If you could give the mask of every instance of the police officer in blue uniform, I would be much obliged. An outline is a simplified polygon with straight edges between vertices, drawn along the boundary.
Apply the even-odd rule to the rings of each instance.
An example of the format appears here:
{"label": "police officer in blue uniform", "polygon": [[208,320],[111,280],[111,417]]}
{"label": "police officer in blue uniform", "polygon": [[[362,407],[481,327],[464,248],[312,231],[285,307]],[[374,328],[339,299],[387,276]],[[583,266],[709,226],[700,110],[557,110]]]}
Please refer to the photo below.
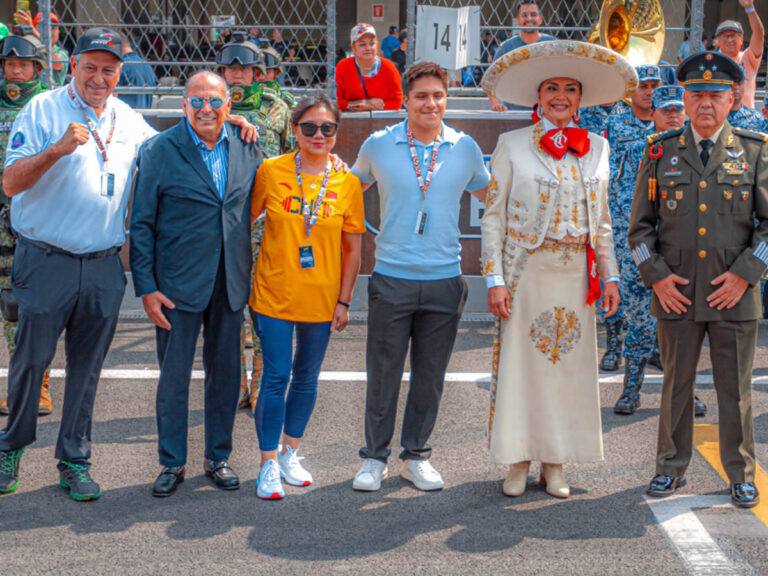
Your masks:
{"label": "police officer in blue uniform", "polygon": [[622,100],[615,103],[606,105],[599,105],[587,107],[580,110],[580,116],[579,127],[587,130],[604,138],[606,122],[611,115],[624,113],[630,109]]}
{"label": "police officer in blue uniform", "polygon": [[[605,134],[610,146],[610,166],[609,205],[612,221],[614,239],[627,237],[629,223],[629,210],[623,210],[620,198],[633,195],[636,172],[631,169],[625,171],[624,166],[632,154],[632,149],[636,142],[645,142],[647,137],[655,132],[654,123],[652,119],[652,94],[654,89],[663,84],[659,66],[651,65],[636,66],[639,82],[638,88],[631,96],[631,108],[622,113],[609,116],[605,125]],[[622,339],[626,312],[623,301],[617,313],[610,317],[605,318],[607,337],[607,349],[600,363],[601,371],[616,371],[620,368]],[[631,259],[631,255],[625,254],[622,258],[621,251],[627,252],[626,244],[622,247],[616,246],[618,261]]]}
{"label": "police officer in blue uniform", "polygon": [[760,132],[766,132],[768,129],[768,122],[762,113],[743,104],[742,99],[742,94],[745,78],[743,67],[740,67],[741,75],[741,81],[733,83],[734,103],[728,116],[728,121],[733,127]]}
{"label": "police officer in blue uniform", "polygon": [[[620,295],[625,305],[627,332],[623,342],[622,356],[625,361],[624,388],[614,408],[615,414],[632,415],[640,405],[640,392],[648,359],[658,350],[656,320],[650,313],[652,291],[644,286],[629,249],[626,233],[614,238],[621,277],[619,285]],[[683,97],[684,87],[666,85],[655,88],[652,94],[652,118],[657,134],[681,128],[685,122]],[[640,166],[646,141],[638,140],[629,147],[621,165],[614,212],[621,213],[622,220],[628,221],[632,207],[635,179]],[[695,396],[695,416],[704,416],[708,407]]]}

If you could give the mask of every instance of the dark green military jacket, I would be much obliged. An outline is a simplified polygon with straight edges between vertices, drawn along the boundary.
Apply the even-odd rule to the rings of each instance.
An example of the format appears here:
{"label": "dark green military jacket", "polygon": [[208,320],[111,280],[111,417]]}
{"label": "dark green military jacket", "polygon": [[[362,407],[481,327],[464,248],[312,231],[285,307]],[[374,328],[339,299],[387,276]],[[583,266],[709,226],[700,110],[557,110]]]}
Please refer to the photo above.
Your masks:
{"label": "dark green military jacket", "polygon": [[[689,286],[678,285],[678,289],[693,303],[682,317],[697,321],[736,321],[753,320],[761,317],[759,280],[768,263],[768,135],[732,128],[726,121],[706,166],[702,164],[690,125],[681,129],[651,136],[636,181],[629,234],[629,245],[644,283],[648,288],[673,272],[689,280]],[[721,285],[711,286],[711,280],[729,270],[746,280],[750,285],[738,304],[731,309],[716,310],[705,299]],[[662,153],[656,164],[658,187],[655,201],[649,197],[648,182],[653,159],[649,157],[649,149],[657,151],[660,144]],[[651,308],[653,316],[665,319],[681,318],[677,313],[665,313],[654,292]],[[760,224],[755,228],[755,217]]]}

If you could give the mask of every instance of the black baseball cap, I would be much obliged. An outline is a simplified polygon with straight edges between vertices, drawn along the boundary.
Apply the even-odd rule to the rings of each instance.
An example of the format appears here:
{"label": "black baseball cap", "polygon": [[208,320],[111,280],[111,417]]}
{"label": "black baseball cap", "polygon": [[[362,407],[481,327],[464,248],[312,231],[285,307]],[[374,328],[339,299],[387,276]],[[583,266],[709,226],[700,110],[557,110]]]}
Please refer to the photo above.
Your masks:
{"label": "black baseball cap", "polygon": [[79,38],[73,54],[76,55],[88,52],[100,51],[107,52],[116,57],[119,61],[123,62],[122,49],[122,41],[120,35],[114,30],[104,27],[94,27],[89,29],[83,34]]}

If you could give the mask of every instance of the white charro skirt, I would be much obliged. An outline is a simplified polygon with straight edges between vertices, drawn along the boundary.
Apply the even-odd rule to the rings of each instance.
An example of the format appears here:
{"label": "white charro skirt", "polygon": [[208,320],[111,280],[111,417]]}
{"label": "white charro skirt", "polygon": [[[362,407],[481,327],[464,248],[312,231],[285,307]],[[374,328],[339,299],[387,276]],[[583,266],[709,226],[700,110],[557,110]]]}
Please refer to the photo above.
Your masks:
{"label": "white charro skirt", "polygon": [[595,317],[595,306],[586,304],[587,282],[586,248],[584,244],[563,244],[548,240],[534,251],[518,249],[514,258],[505,258],[514,268],[506,274],[512,297],[510,318],[499,322],[494,353],[494,376],[491,383],[491,402],[489,422],[489,449],[492,462],[505,465],[528,460],[553,463],[600,461],[603,457]]}

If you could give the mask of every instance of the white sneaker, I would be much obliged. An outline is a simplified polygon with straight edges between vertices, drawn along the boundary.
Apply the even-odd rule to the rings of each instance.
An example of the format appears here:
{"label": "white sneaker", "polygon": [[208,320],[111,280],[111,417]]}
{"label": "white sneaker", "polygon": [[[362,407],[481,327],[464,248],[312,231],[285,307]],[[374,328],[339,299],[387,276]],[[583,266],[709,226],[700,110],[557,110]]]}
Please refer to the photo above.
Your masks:
{"label": "white sneaker", "polygon": [[428,460],[406,460],[400,475],[405,479],[413,483],[419,489],[425,491],[441,490],[444,486],[443,480],[439,472],[432,466]]}
{"label": "white sneaker", "polygon": [[287,445],[285,454],[278,453],[277,458],[281,477],[290,485],[302,487],[311,485],[313,481],[312,475],[302,466],[300,462],[303,458],[298,457],[295,450]]}
{"label": "white sneaker", "polygon": [[274,460],[269,460],[261,467],[259,476],[257,479],[257,497],[264,499],[281,499],[286,495],[282,486],[278,463]]}
{"label": "white sneaker", "polygon": [[361,491],[378,491],[381,487],[382,479],[387,477],[388,471],[386,463],[380,461],[376,459],[369,458],[364,460],[363,464],[355,477],[353,483],[353,489]]}

